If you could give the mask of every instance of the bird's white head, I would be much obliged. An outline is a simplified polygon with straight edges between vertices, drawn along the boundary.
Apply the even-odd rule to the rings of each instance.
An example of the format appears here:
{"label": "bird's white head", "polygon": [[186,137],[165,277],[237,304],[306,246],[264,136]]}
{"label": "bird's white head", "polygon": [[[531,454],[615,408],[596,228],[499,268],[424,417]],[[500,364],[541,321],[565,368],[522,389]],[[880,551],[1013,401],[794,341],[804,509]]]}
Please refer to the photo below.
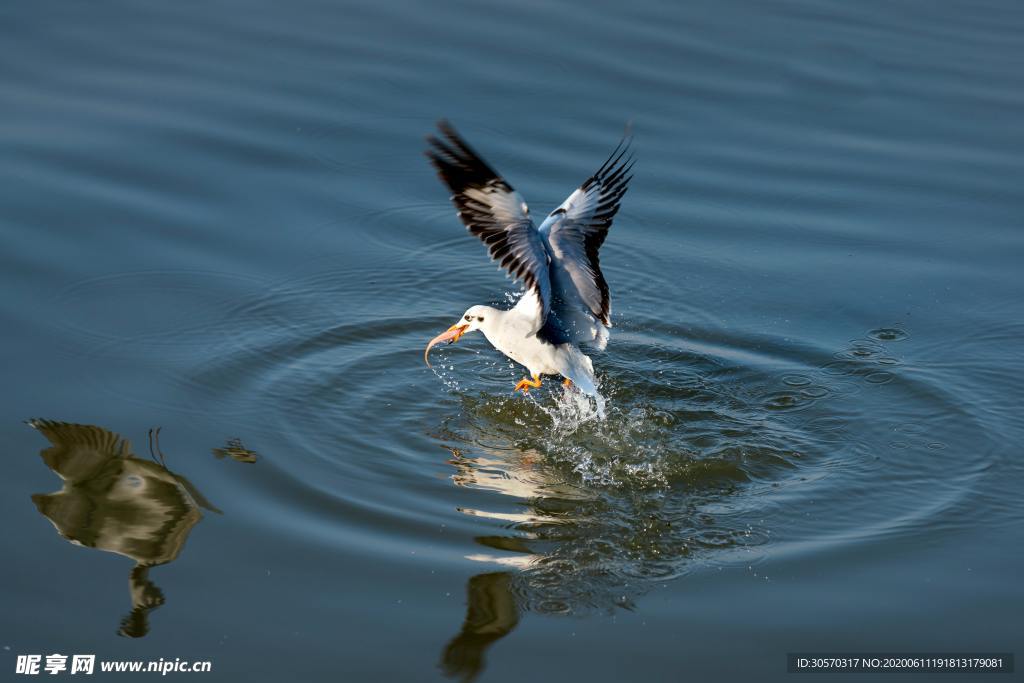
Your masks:
{"label": "bird's white head", "polygon": [[482,329],[491,322],[493,317],[497,310],[487,306],[477,305],[469,308],[458,322],[430,341],[424,353],[424,359],[429,368],[429,360],[428,355],[431,348],[435,345],[442,342],[454,343],[460,339],[464,334]]}
{"label": "bird's white head", "polygon": [[459,325],[465,327],[464,333],[475,331],[483,329],[490,315],[497,311],[489,306],[477,305],[469,308],[463,315]]}

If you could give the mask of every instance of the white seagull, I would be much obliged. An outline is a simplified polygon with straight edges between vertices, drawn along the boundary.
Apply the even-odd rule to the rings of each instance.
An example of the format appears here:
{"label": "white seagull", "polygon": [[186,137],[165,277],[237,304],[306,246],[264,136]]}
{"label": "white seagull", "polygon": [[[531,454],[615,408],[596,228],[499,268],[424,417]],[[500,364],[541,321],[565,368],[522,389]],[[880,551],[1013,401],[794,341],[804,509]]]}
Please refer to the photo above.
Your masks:
{"label": "white seagull", "polygon": [[611,328],[609,289],[600,269],[599,252],[630,180],[633,162],[628,139],[622,140],[603,165],[542,222],[539,228],[534,226],[524,199],[475,152],[446,121],[439,122],[441,137],[429,136],[426,155],[452,193],[451,197],[466,228],[486,244],[490,255],[515,280],[523,282],[526,290],[515,306],[507,311],[483,305],[471,306],[458,322],[430,341],[423,355],[429,367],[429,349],[442,341],[453,343],[466,333],[479,330],[495,348],[514,361],[526,367],[532,377],[519,380],[514,389],[524,391],[541,386],[541,375],[560,375],[590,396],[598,394],[591,359],[580,350],[580,344],[603,351]]}

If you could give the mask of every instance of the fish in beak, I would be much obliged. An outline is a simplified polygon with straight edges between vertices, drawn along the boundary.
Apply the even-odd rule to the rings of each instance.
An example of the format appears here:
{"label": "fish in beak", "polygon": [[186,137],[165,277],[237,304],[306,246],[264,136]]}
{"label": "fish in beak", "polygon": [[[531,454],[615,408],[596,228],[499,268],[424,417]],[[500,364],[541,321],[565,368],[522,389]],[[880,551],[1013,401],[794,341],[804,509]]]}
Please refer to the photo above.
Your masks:
{"label": "fish in beak", "polygon": [[429,361],[428,355],[432,347],[442,342],[447,342],[450,344],[458,341],[460,337],[464,334],[469,327],[469,324],[454,324],[446,331],[432,339],[427,346],[424,353],[424,360],[428,367],[431,367]]}

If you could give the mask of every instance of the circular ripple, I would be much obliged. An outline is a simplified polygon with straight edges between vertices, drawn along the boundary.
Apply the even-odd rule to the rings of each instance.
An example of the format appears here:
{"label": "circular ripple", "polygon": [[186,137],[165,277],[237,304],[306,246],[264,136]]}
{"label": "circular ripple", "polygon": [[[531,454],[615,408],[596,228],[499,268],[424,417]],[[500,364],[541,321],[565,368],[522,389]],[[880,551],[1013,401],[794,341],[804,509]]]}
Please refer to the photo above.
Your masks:
{"label": "circular ripple", "polygon": [[[507,537],[528,539],[533,560],[515,577],[523,602],[538,610],[553,589],[577,611],[615,604],[623,594],[634,596],[663,577],[679,576],[702,566],[736,562],[756,564],[764,547],[795,533],[804,548],[809,539],[855,535],[866,542],[926,525],[969,495],[980,466],[952,459],[944,466],[958,478],[941,484],[920,482],[916,458],[925,445],[890,437],[896,426],[958,410],[941,389],[901,376],[878,341],[858,338],[838,353],[764,337],[729,337],[713,330],[680,330],[659,320],[621,322],[610,354],[601,357],[602,387],[610,406],[606,422],[588,421],[586,411],[556,391],[524,401],[495,395],[458,395],[458,415],[445,421],[445,443],[461,445],[466,469],[474,469],[474,456],[492,465],[515,452],[532,452],[541,478],[573,483],[599,497],[600,505],[578,511],[554,528],[549,522],[516,524]],[[489,478],[489,489],[534,507],[553,494],[511,485],[504,489]],[[881,467],[916,490],[913,496],[890,497],[885,487],[872,485]],[[454,362],[452,374],[473,377],[480,357]],[[803,527],[792,519],[792,510],[811,507],[816,511]],[[775,510],[788,526],[776,535],[767,527]],[[875,455],[885,448],[900,449],[901,457],[882,462]],[[852,506],[846,488],[860,491]],[[538,562],[536,558],[560,558],[559,563]],[[894,422],[876,419],[888,411]]]}
{"label": "circular ripple", "polygon": [[805,397],[815,399],[819,399],[827,396],[831,391],[827,388],[819,386],[809,387],[801,390],[801,394]]}
{"label": "circular ripple", "polygon": [[[713,564],[755,564],[767,549],[789,537],[804,542],[851,534],[866,541],[926,524],[970,492],[974,466],[928,444],[941,441],[933,417],[958,410],[940,389],[913,379],[871,334],[837,351],[768,336],[726,332],[708,316],[704,325],[680,326],[654,319],[619,319],[608,353],[595,358],[608,415],[598,420],[590,402],[550,381],[527,397],[510,395],[520,372],[475,335],[434,352],[435,371],[422,367],[422,346],[462,311],[478,276],[476,267],[453,267],[443,283],[407,266],[400,255],[392,272],[357,271],[313,273],[271,286],[230,313],[238,337],[215,349],[208,361],[185,375],[190,383],[252,397],[252,413],[240,416],[241,423],[279,445],[263,461],[278,482],[268,495],[286,495],[298,518],[314,529],[368,527],[370,533],[411,542],[444,522],[452,552],[482,563],[481,571],[513,567],[512,591],[526,608],[559,613],[623,605],[655,583]],[[921,487],[915,463],[919,453],[943,460],[949,482]],[[907,489],[897,500],[871,485],[882,469]],[[372,296],[380,305],[357,320],[346,316],[351,299]],[[895,425],[929,424],[926,444],[909,435],[893,439]],[[900,458],[875,456],[899,447]],[[791,514],[814,505],[814,516]],[[476,538],[473,549],[463,548],[463,538]]]}

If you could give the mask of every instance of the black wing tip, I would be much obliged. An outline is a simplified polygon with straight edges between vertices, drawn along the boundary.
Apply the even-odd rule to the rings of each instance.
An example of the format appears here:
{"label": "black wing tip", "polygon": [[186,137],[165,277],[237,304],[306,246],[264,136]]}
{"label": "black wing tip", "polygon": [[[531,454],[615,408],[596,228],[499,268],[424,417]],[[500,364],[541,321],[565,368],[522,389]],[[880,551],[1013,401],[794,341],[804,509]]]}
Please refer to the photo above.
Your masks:
{"label": "black wing tip", "polygon": [[631,171],[636,163],[636,159],[631,147],[632,137],[624,137],[605,161],[579,188],[585,192],[598,185],[609,194],[619,194],[616,199],[620,198],[632,177]]}
{"label": "black wing tip", "polygon": [[436,125],[441,134],[446,139],[447,145],[434,136],[428,136],[428,141],[432,140],[434,144],[443,148],[457,158],[464,161],[472,161],[483,166],[496,175],[493,170],[459,133],[447,119],[440,119]]}
{"label": "black wing tip", "polygon": [[436,125],[439,131],[449,140],[462,142],[464,145],[464,140],[455,127],[447,118],[442,118],[437,121]]}
{"label": "black wing tip", "polygon": [[[456,130],[449,120],[441,117],[435,124],[438,131],[446,138],[460,138]],[[436,133],[430,133],[425,136],[427,141],[433,143],[438,141]]]}
{"label": "black wing tip", "polygon": [[428,146],[424,153],[437,172],[441,180],[457,195],[468,188],[483,187],[493,184],[498,184],[503,188],[511,191],[511,187],[497,173],[458,133],[446,118],[436,122],[440,134],[427,134],[426,139]]}

